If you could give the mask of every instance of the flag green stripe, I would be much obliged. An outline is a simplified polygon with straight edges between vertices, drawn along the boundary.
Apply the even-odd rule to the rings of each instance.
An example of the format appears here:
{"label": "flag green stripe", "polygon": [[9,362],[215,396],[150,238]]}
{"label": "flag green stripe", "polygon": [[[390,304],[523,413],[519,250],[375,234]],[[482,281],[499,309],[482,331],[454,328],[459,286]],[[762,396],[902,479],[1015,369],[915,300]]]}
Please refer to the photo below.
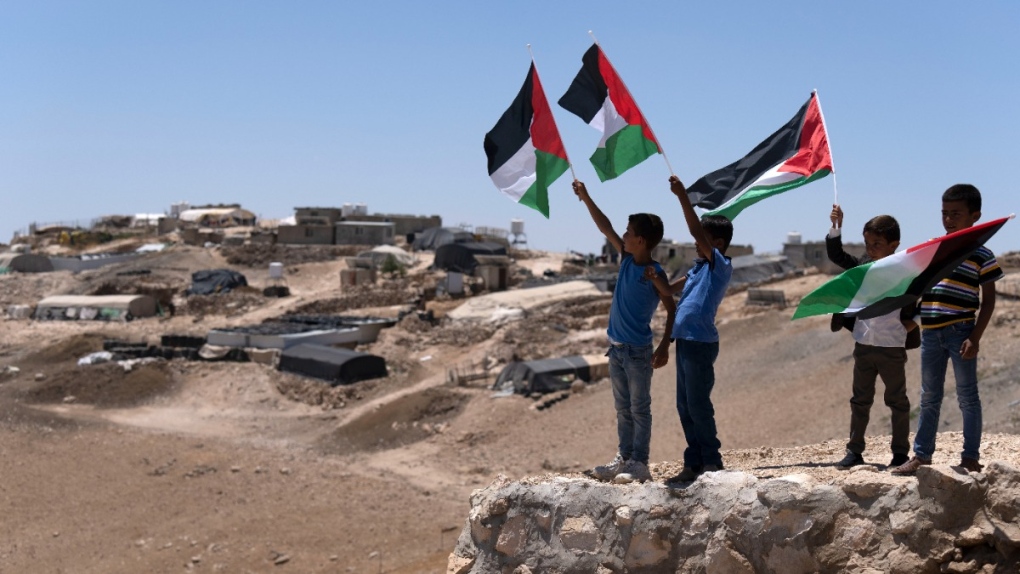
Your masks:
{"label": "flag green stripe", "polygon": [[842,274],[817,288],[802,299],[794,313],[793,320],[809,316],[844,312],[853,301],[860,289],[866,275],[875,262],[871,262],[849,269]]}
{"label": "flag green stripe", "polygon": [[641,125],[628,125],[607,139],[605,147],[598,147],[590,160],[602,182],[612,179],[640,163],[659,151],[656,143],[644,137]]}
{"label": "flag green stripe", "polygon": [[567,161],[553,154],[536,149],[536,180],[517,202],[537,210],[549,219],[548,187],[570,167]]}
{"label": "flag green stripe", "polygon": [[727,205],[718,209],[705,213],[709,215],[721,215],[732,221],[742,211],[748,207],[762,200],[827,176],[831,171],[823,169],[806,178],[802,177],[782,184],[758,186],[752,186],[742,192],[737,198]]}

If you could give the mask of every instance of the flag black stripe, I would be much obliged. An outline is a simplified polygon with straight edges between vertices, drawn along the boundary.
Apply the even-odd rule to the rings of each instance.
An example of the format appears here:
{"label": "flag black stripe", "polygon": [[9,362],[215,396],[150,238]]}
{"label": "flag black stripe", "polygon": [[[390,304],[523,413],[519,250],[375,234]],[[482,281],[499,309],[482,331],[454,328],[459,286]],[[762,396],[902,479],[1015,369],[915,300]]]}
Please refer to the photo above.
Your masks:
{"label": "flag black stripe", "polygon": [[608,89],[599,69],[599,47],[594,44],[582,57],[582,67],[563,96],[558,100],[558,104],[563,108],[579,117],[589,124],[602,108],[608,96]]}
{"label": "flag black stripe", "polygon": [[532,99],[534,70],[534,63],[529,68],[527,77],[521,89],[511,105],[503,114],[492,129],[486,135],[484,139],[484,147],[488,160],[488,172],[490,176],[519,151],[531,138],[530,130],[534,115]]}

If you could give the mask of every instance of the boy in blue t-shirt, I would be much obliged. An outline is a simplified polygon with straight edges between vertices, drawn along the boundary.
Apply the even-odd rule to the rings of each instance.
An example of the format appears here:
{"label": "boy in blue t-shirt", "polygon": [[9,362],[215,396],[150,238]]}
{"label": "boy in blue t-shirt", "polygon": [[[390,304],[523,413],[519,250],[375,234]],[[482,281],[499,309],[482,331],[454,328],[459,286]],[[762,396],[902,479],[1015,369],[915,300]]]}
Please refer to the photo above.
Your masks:
{"label": "boy in blue t-shirt", "polygon": [[[733,225],[726,217],[706,215],[699,219],[679,178],[674,175],[669,178],[671,191],[679,200],[690,232],[695,242],[699,258],[685,276],[671,285],[661,278],[652,279],[659,292],[671,296],[682,290],[671,335],[676,342],[677,394],[677,407],[687,445],[684,454],[684,467],[680,473],[668,479],[669,483],[694,481],[702,472],[717,471],[723,468],[713,406],[710,396],[715,381],[714,363],[719,351],[719,336],[715,324],[715,317],[732,275],[732,266],[729,258],[724,255],[732,239]],[[646,277],[654,275],[646,267]]]}
{"label": "boy in blue t-shirt", "polygon": [[[651,251],[663,238],[662,220],[654,214],[640,213],[630,215],[626,231],[622,237],[617,234],[608,219],[594,203],[582,182],[575,180],[573,184],[574,191],[587,208],[596,225],[621,256],[620,269],[613,296],[608,327],[609,349],[607,353],[617,419],[618,453],[611,463],[598,466],[585,473],[596,479],[618,483],[643,482],[652,479],[648,467],[650,438],[652,425],[650,388],[653,370],[668,363],[669,339],[668,330],[674,319],[675,305],[671,295],[661,295],[645,275],[645,267],[650,266],[661,281],[665,281],[665,274],[651,256]],[[661,300],[668,314],[665,332],[658,346],[653,349],[653,335],[650,325],[651,318]]]}

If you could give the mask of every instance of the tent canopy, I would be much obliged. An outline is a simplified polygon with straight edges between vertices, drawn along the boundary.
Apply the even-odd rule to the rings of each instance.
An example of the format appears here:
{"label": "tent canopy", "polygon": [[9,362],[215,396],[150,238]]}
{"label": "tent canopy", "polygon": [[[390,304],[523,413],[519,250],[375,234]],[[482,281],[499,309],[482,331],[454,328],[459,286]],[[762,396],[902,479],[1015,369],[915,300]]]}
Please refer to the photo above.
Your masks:
{"label": "tent canopy", "polygon": [[212,269],[196,271],[192,275],[192,285],[186,291],[186,295],[205,295],[219,293],[225,293],[242,286],[247,286],[247,281],[244,275],[238,272],[227,269]]}
{"label": "tent canopy", "polygon": [[381,357],[344,348],[338,348],[315,344],[301,344],[284,350],[280,358],[278,370],[325,380],[334,386],[388,376],[385,360]]}
{"label": "tent canopy", "polygon": [[569,389],[574,380],[588,382],[608,375],[607,360],[580,355],[559,358],[510,363],[501,371],[492,388],[500,390],[512,389],[518,394],[547,393]]}
{"label": "tent canopy", "polygon": [[428,229],[416,234],[413,243],[413,250],[435,250],[441,246],[452,243],[456,243],[475,242],[473,234],[458,228],[450,228],[436,227]]}
{"label": "tent canopy", "polygon": [[0,270],[4,270],[15,271],[24,273],[45,272],[53,271],[54,268],[49,258],[41,255],[21,253],[2,253],[0,256]]}
{"label": "tent canopy", "polygon": [[414,264],[414,257],[402,248],[390,245],[379,245],[370,250],[358,254],[358,258],[371,259],[376,267],[382,265],[388,257],[393,256],[399,264],[406,267]]}
{"label": "tent canopy", "polygon": [[249,225],[254,224],[256,218],[255,214],[245,209],[234,207],[227,208],[205,208],[189,209],[181,212],[178,217],[182,221],[194,223],[205,226],[214,226]]}
{"label": "tent canopy", "polygon": [[[150,317],[156,315],[157,309],[157,302],[153,297],[146,295],[106,295],[96,296],[74,295],[46,297],[36,305],[36,319],[55,318],[89,318],[88,314],[77,312],[70,314],[63,312],[70,309],[78,310],[83,309],[112,310],[117,317],[128,318],[124,313],[130,313],[130,318]],[[100,312],[92,317],[110,318],[110,314]]]}
{"label": "tent canopy", "polygon": [[449,271],[464,273],[472,273],[476,266],[480,265],[479,257],[492,256],[507,256],[506,249],[501,243],[451,243],[439,247],[436,251],[433,267]]}

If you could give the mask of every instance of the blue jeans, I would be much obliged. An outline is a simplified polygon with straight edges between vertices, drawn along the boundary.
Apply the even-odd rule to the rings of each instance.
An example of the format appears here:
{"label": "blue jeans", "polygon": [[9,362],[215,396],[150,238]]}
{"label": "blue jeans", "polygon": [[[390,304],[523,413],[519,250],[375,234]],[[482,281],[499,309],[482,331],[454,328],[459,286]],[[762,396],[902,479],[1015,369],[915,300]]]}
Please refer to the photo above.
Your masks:
{"label": "blue jeans", "polygon": [[979,455],[982,427],[982,412],[977,382],[977,359],[962,359],[961,350],[963,342],[969,338],[974,326],[974,322],[963,322],[936,329],[926,329],[922,330],[921,355],[921,374],[922,378],[919,422],[914,443],[914,453],[920,458],[931,461],[934,451],[948,362],[952,361],[956,382],[956,392],[963,419],[963,457],[979,460]]}
{"label": "blue jeans", "polygon": [[617,425],[619,445],[618,452],[625,459],[635,460],[647,464],[649,457],[649,448],[652,424],[650,387],[653,371],[652,362],[653,346],[611,345],[607,355],[617,417]]}
{"label": "blue jeans", "polygon": [[684,452],[684,466],[699,470],[705,465],[723,466],[720,452],[721,444],[718,439],[713,407],[710,397],[715,382],[714,363],[719,353],[719,344],[677,339],[676,344],[677,390],[677,409],[688,446]]}

